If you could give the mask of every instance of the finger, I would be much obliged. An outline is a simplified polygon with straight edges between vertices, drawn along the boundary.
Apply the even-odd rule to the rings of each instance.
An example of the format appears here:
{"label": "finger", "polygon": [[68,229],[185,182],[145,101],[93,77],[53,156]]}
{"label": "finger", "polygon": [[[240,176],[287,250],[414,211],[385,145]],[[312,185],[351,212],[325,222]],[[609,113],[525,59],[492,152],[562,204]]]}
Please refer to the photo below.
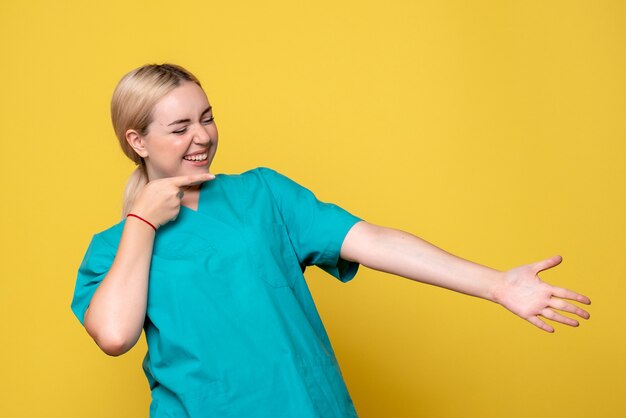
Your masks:
{"label": "finger", "polygon": [[566,298],[564,299],[574,300],[581,303],[589,305],[591,302],[589,298],[576,292],[572,291],[568,289],[554,286],[552,290],[554,295],[560,298]]}
{"label": "finger", "polygon": [[549,319],[556,322],[575,327],[579,325],[578,321],[568,317],[556,312],[549,308],[542,309],[541,315],[545,318]]}
{"label": "finger", "polygon": [[557,255],[544,260],[542,260],[532,264],[533,269],[536,270],[536,273],[543,271],[556,266],[560,264],[562,261],[562,257],[559,255]]}
{"label": "finger", "polygon": [[554,328],[544,322],[536,316],[532,316],[532,317],[527,318],[528,321],[532,323],[532,324],[545,331],[550,333],[554,332]]}
{"label": "finger", "polygon": [[171,183],[178,187],[194,185],[200,184],[206,181],[214,179],[215,175],[208,173],[201,174],[175,177],[170,178]]}
{"label": "finger", "polygon": [[590,316],[588,312],[576,306],[561,299],[556,298],[552,297],[549,303],[549,307],[556,309],[578,315],[579,316],[585,319],[589,319]]}

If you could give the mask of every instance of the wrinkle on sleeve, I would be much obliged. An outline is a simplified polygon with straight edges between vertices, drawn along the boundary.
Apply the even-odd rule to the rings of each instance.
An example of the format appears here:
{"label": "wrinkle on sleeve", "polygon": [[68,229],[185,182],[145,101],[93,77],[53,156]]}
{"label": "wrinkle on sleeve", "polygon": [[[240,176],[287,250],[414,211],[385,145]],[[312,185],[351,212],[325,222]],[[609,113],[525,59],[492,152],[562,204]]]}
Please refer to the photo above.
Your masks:
{"label": "wrinkle on sleeve", "polygon": [[318,200],[312,192],[294,181],[270,168],[260,167],[259,172],[268,186],[278,207],[301,266],[316,265],[343,282],[351,280],[355,275],[359,267],[359,263],[346,260],[340,257],[340,252],[343,241],[349,230],[362,219],[350,213],[337,205]]}
{"label": "wrinkle on sleeve", "polygon": [[78,271],[73,299],[71,305],[71,309],[82,325],[84,325],[84,315],[97,288],[108,272],[115,257],[115,249],[111,248],[103,239],[96,234],[92,239],[81,263]]}

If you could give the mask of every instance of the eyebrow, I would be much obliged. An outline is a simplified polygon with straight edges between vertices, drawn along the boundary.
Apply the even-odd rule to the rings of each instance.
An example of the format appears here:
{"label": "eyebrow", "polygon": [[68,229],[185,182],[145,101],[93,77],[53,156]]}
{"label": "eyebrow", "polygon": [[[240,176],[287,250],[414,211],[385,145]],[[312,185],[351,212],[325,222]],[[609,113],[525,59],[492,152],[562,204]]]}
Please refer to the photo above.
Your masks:
{"label": "eyebrow", "polygon": [[[188,119],[180,119],[173,122],[167,125],[168,126],[170,126],[178,124],[187,123],[191,122],[191,120],[187,118]],[[212,106],[210,106],[202,112],[200,116],[201,119],[204,115],[212,110]]]}

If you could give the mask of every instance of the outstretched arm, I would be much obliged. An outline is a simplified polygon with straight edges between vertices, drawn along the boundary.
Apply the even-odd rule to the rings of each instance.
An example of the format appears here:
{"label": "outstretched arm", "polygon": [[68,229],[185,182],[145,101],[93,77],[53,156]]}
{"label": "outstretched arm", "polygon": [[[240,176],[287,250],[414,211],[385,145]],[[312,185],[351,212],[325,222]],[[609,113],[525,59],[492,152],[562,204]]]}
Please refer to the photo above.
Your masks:
{"label": "outstretched arm", "polygon": [[538,317],[542,317],[571,326],[578,326],[578,321],[560,314],[556,310],[572,313],[586,319],[590,318],[588,312],[566,300],[573,300],[585,304],[590,304],[589,298],[578,293],[542,282],[537,274],[541,271],[557,266],[563,260],[558,256],[502,272],[455,256],[407,232],[375,225],[362,221],[356,224],[348,233],[341,248],[341,257],[346,260],[355,261],[367,267],[495,302],[547,332],[553,332],[554,328]]}

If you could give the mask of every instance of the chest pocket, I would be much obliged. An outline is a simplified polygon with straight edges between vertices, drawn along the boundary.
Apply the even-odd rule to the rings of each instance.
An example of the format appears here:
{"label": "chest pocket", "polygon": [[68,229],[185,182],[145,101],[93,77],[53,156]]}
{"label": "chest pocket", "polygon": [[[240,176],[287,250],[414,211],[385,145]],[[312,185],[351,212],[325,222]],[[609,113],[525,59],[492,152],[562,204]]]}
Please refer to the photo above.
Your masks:
{"label": "chest pocket", "polygon": [[256,272],[256,276],[260,277],[264,282],[273,287],[291,287],[296,279],[302,275],[302,271],[285,226],[277,223],[255,223],[249,224],[245,227],[245,234],[248,245],[248,255]]}
{"label": "chest pocket", "polygon": [[205,246],[183,253],[179,251],[174,254],[159,253],[152,256],[149,280],[148,307],[149,313],[154,313],[155,308],[161,311],[168,311],[172,313],[182,312],[193,305],[201,305],[205,303],[207,297],[220,295],[228,292],[227,283],[225,283],[215,266],[220,254],[216,247],[206,244]]}

